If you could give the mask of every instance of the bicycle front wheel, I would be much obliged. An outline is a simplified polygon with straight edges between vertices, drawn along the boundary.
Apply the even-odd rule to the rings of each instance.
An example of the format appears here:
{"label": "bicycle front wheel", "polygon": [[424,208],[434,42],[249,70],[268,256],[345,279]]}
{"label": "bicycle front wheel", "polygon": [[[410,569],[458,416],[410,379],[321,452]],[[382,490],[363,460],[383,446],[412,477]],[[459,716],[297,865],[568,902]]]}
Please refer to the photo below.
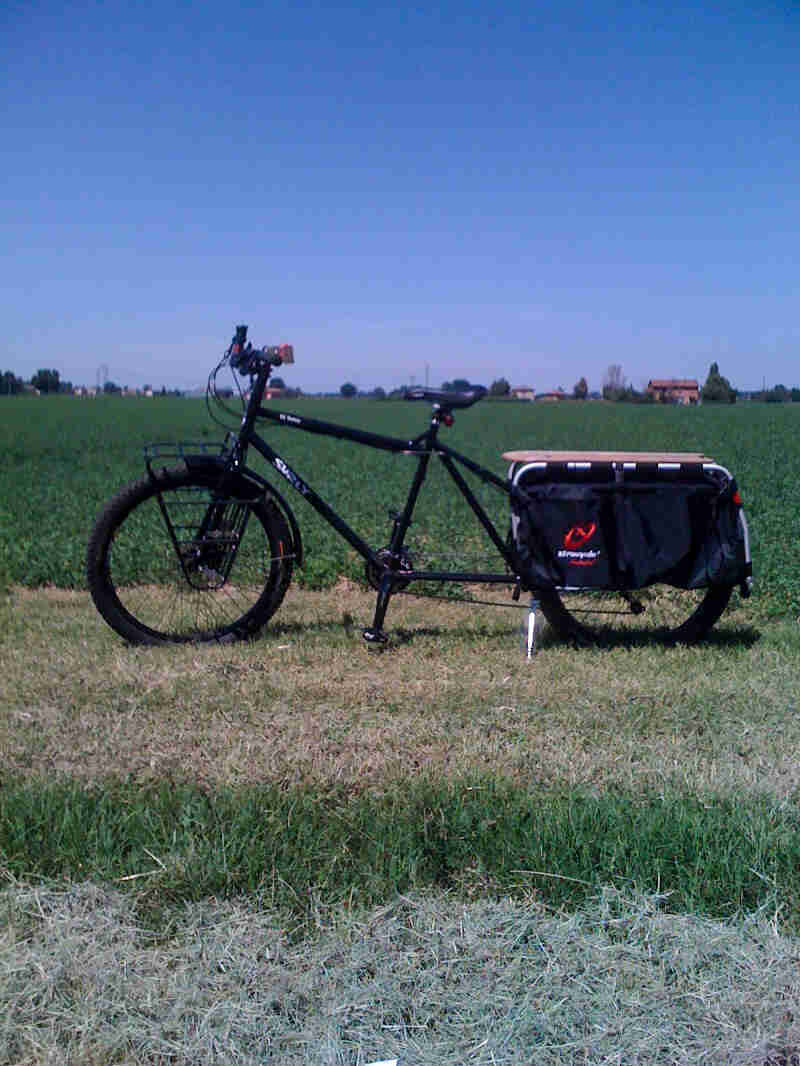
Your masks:
{"label": "bicycle front wheel", "polygon": [[690,644],[702,639],[722,615],[732,594],[731,586],[716,586],[695,590],[686,590],[663,585],[654,585],[625,595],[615,592],[580,590],[542,590],[539,595],[541,608],[550,625],[563,636],[583,644],[596,644],[655,640],[670,644],[681,643]]}
{"label": "bicycle front wheel", "polygon": [[96,607],[109,625],[124,638],[134,643],[157,644],[176,642],[223,642],[253,636],[279,608],[291,579],[293,565],[292,538],[284,516],[269,498],[221,498],[201,476],[181,470],[166,470],[123,489],[109,504],[96,523],[90,539],[87,566],[88,585]]}

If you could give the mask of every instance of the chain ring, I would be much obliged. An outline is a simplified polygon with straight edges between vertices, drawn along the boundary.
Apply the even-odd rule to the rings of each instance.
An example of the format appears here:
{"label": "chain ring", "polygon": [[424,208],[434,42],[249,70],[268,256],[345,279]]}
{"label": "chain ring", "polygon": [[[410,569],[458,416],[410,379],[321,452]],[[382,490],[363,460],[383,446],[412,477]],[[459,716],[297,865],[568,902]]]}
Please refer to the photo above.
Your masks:
{"label": "chain ring", "polygon": [[[383,571],[379,569],[369,560],[365,563],[365,575],[368,583],[375,591],[379,590],[383,575]],[[398,562],[398,557],[387,546],[376,553],[378,560],[393,569],[391,564]],[[407,549],[402,549],[400,554],[399,563],[395,572],[412,571],[413,567],[412,559]],[[393,592],[401,591],[409,585],[408,581],[399,580],[394,583]]]}

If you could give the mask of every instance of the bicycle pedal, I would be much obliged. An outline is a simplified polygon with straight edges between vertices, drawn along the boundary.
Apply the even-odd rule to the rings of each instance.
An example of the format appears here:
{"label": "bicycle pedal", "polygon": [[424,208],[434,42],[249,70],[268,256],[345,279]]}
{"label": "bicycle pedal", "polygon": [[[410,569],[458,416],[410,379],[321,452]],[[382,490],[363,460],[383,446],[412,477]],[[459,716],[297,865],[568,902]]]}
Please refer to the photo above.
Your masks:
{"label": "bicycle pedal", "polygon": [[384,645],[388,643],[389,639],[387,634],[383,631],[379,629],[365,628],[362,632],[363,639],[369,643],[380,645]]}

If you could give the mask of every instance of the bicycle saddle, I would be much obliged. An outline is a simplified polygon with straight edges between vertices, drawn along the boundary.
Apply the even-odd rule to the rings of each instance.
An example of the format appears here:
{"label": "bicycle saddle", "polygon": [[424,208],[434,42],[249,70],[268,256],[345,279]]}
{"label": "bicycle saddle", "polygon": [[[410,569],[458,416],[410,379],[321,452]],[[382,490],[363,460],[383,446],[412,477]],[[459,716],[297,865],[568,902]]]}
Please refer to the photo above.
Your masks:
{"label": "bicycle saddle", "polygon": [[405,400],[426,400],[436,405],[443,410],[463,409],[469,407],[487,395],[487,390],[484,386],[474,385],[468,391],[456,392],[433,390],[425,388],[412,388],[405,391]]}

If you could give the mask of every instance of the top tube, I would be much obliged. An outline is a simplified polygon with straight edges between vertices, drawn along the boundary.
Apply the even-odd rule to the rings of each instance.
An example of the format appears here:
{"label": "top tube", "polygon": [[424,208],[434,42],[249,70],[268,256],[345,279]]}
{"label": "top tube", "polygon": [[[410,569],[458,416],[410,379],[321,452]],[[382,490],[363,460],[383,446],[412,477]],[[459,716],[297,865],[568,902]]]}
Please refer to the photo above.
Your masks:
{"label": "top tube", "polygon": [[306,417],[294,413],[270,410],[260,405],[256,412],[258,419],[266,419],[290,428],[299,429],[306,432],[347,440],[384,450],[395,452],[418,451],[421,443],[428,436],[429,430],[413,439],[401,439],[373,433],[357,428]]}

